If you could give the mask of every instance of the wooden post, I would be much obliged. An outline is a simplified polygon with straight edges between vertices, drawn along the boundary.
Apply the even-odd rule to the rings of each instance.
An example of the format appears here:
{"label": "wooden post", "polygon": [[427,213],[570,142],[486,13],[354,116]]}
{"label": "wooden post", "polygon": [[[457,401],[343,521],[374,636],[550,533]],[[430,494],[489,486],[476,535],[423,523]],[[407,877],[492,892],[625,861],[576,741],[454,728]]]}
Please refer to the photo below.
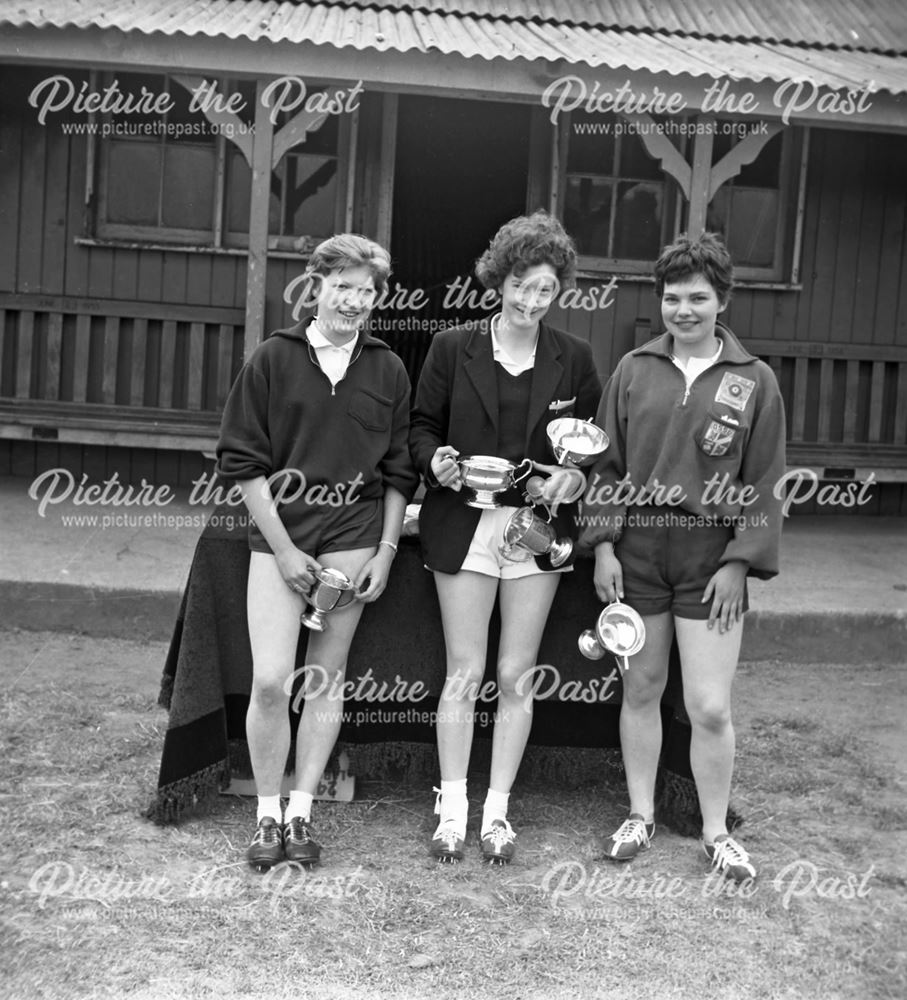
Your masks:
{"label": "wooden post", "polygon": [[[686,231],[692,239],[705,232],[711,181],[713,140],[713,136],[709,130],[698,130],[694,140],[692,172],[690,184],[690,198]],[[711,119],[699,117],[696,123],[712,121]]]}
{"label": "wooden post", "polygon": [[272,166],[273,126],[269,116],[270,112],[261,99],[266,80],[258,79],[256,85],[255,129],[252,150],[248,259],[247,268],[244,346],[244,357],[248,357],[257,345],[262,341],[264,333],[266,292],[269,207]]}

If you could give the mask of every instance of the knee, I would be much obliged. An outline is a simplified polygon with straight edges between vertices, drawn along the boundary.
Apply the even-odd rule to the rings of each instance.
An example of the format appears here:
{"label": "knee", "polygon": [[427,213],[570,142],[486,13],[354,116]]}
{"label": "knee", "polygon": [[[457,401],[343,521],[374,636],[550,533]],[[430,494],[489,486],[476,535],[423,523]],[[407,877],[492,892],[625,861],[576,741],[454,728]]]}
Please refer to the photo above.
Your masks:
{"label": "knee", "polygon": [[447,674],[443,694],[444,698],[470,702],[476,700],[484,677],[485,664],[468,657],[449,655],[447,661]]}
{"label": "knee", "polygon": [[633,676],[627,672],[623,677],[623,686],[622,703],[633,709],[644,709],[659,705],[664,689],[665,684],[663,679],[653,679],[641,675]]}
{"label": "knee", "polygon": [[500,695],[505,698],[524,697],[533,692],[534,671],[527,667],[525,663],[508,660],[503,660],[498,663],[497,682]]}
{"label": "knee", "polygon": [[731,708],[728,701],[712,699],[693,704],[687,701],[686,706],[692,727],[713,734],[723,734],[731,725]]}
{"label": "knee", "polygon": [[254,702],[261,708],[265,710],[277,709],[286,706],[290,695],[290,689],[289,680],[282,674],[276,672],[254,676],[251,695]]}

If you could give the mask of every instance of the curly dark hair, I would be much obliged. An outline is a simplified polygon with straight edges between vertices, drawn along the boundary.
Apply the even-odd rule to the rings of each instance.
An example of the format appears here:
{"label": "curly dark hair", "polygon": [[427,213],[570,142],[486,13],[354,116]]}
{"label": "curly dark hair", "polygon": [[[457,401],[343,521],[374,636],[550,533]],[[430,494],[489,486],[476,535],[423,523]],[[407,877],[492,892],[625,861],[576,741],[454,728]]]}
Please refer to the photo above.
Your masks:
{"label": "curly dark hair", "polygon": [[491,240],[489,247],[476,263],[475,272],[480,282],[485,288],[498,290],[511,272],[518,276],[534,265],[547,264],[553,267],[562,286],[569,287],[574,284],[577,254],[574,243],[558,220],[542,209],[529,216],[520,216],[504,224]]}
{"label": "curly dark hair", "polygon": [[655,293],[658,298],[662,297],[665,284],[686,280],[696,275],[702,275],[713,287],[720,302],[725,305],[730,298],[733,285],[733,263],[727,247],[719,234],[704,231],[697,239],[682,233],[672,244],[665,247],[654,266]]}

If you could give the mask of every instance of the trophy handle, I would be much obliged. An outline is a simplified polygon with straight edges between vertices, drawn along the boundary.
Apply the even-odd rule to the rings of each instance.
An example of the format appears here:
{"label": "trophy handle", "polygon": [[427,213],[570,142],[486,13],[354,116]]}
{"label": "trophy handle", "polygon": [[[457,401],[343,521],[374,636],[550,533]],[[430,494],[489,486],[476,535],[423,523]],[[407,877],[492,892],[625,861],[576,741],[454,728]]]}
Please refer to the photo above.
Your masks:
{"label": "trophy handle", "polygon": [[512,482],[514,486],[530,475],[534,467],[532,460],[527,457],[520,462],[511,474]]}

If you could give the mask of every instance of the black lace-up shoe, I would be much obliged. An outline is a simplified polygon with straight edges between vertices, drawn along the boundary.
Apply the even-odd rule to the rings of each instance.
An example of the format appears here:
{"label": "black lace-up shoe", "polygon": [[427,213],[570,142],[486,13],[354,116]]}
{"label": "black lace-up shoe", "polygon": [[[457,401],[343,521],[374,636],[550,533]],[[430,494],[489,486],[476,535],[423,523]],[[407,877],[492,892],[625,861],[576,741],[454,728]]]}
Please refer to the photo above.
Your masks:
{"label": "black lace-up shoe", "polygon": [[264,817],[259,823],[252,841],[246,852],[246,859],[251,866],[259,870],[266,870],[285,860],[285,856],[281,824],[271,817]]}
{"label": "black lace-up shoe", "polygon": [[320,860],[321,847],[314,839],[314,832],[310,823],[299,817],[294,817],[285,824],[283,843],[286,860],[306,866],[314,865]]}

